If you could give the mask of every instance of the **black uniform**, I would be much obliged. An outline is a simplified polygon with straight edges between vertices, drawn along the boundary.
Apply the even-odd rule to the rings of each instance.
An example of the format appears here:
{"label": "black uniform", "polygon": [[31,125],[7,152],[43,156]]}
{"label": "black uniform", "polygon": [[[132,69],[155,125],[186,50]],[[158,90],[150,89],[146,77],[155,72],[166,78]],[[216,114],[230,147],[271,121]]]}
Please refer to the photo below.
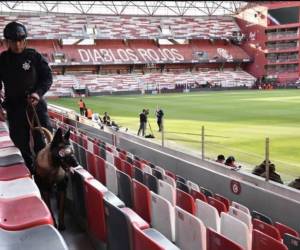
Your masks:
{"label": "black uniform", "polygon": [[140,133],[141,132],[142,132],[142,136],[146,135],[145,134],[146,127],[147,123],[147,116],[144,110],[139,116],[140,116],[140,126],[138,132],[137,136],[138,135],[139,137]]}
{"label": "black uniform", "polygon": [[159,129],[159,133],[162,129],[162,119],[164,115],[163,111],[160,109],[156,112],[157,122],[157,124]]}
{"label": "black uniform", "polygon": [[[5,95],[3,106],[6,109],[10,135],[11,138],[14,143],[20,150],[27,166],[33,172],[33,156],[32,156],[29,144],[30,136],[30,129],[26,117],[27,99],[27,95],[36,92],[40,97],[40,101],[36,106],[36,110],[42,126],[52,131],[52,130],[47,111],[47,103],[41,98],[48,90],[52,83],[52,73],[47,61],[43,58],[41,54],[32,49],[27,48],[20,54],[13,53],[9,50],[2,52],[0,56],[0,89],[2,89],[2,82],[4,83]],[[35,151],[37,152],[44,146],[38,137],[35,143]]]}

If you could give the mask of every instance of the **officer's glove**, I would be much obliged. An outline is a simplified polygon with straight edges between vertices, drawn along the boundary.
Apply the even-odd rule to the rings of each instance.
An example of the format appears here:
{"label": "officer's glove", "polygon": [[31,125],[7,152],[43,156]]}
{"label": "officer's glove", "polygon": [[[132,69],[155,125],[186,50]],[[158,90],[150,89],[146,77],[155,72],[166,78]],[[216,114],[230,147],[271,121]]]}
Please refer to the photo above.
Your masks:
{"label": "officer's glove", "polygon": [[32,93],[27,96],[27,99],[28,103],[34,105],[32,106],[36,106],[38,103],[40,99],[39,95],[38,94],[34,92],[35,93]]}

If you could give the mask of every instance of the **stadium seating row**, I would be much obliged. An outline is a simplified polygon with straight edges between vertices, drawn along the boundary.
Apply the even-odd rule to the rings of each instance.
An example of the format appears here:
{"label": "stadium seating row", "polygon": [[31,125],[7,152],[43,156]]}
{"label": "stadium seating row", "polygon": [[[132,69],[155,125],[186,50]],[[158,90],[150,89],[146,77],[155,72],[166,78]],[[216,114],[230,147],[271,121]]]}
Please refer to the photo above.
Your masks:
{"label": "stadium seating row", "polygon": [[237,71],[229,70],[219,71],[211,70],[206,72],[184,72],[178,73],[174,72],[162,73],[149,73],[143,74],[139,73],[133,74],[128,74],[90,75],[60,75],[54,76],[54,81],[50,90],[47,94],[47,96],[71,96],[72,91],[72,87],[83,86],[87,88],[91,92],[104,92],[127,91],[145,90],[166,89],[175,89],[176,84],[186,85],[187,84],[199,86],[208,83],[215,84],[224,87],[231,87],[244,86],[251,87],[257,79],[244,71]]}
{"label": "stadium seating row", "polygon": [[[164,235],[170,242],[174,242],[181,249],[227,249],[217,245],[221,242],[234,245],[230,249],[288,249],[281,242],[283,237],[287,245],[295,245],[299,236],[297,232],[279,223],[271,225],[257,219],[259,214],[253,211],[252,218],[246,207],[230,201],[220,195],[215,195],[194,183],[163,169],[137,157],[106,143],[93,141],[85,136],[73,134],[74,147],[78,152],[81,163],[86,163],[86,169],[95,175],[96,179],[106,184],[107,188],[121,199],[127,207],[131,208],[147,223]],[[114,210],[116,216],[127,217],[117,209]],[[190,193],[192,189],[200,198],[195,200]],[[205,235],[214,237],[220,240],[212,240]],[[187,228],[189,228],[189,234],[186,234]],[[92,152],[85,151],[88,149],[93,150]],[[287,236],[291,242],[286,240]],[[117,245],[115,249],[120,249]]]}
{"label": "stadium seating row", "polygon": [[[240,30],[233,17],[186,17],[182,16],[178,17],[167,17],[149,16],[145,17],[135,16],[108,16],[75,14],[68,16],[61,14],[33,15],[33,14],[23,15],[14,15],[10,13],[0,15],[0,27],[1,31],[9,21],[17,20],[23,23],[29,29],[29,39],[36,39],[85,38],[110,39],[148,39],[164,37],[185,38],[183,39],[196,38],[208,39],[211,37],[224,39],[233,37],[234,33],[240,32]],[[164,28],[168,28],[168,33],[163,33],[160,27]],[[86,30],[93,29],[91,33]]]}
{"label": "stadium seating row", "polygon": [[8,135],[8,131],[5,123],[0,122],[0,132],[1,136],[0,143],[0,249],[12,250],[17,249],[31,250],[32,249],[39,249],[43,244],[43,249],[47,250],[54,249],[62,250],[68,248],[61,235],[53,226],[53,222],[51,214],[46,205],[41,198],[40,192],[35,183],[32,179],[30,173],[25,165],[20,152],[13,144]]}

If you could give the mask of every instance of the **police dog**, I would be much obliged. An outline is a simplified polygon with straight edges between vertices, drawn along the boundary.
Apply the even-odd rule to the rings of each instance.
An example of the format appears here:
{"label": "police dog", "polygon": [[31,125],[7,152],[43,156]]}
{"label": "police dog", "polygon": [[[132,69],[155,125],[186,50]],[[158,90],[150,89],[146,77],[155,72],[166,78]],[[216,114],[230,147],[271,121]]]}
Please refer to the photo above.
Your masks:
{"label": "police dog", "polygon": [[[35,162],[35,180],[41,192],[43,198],[48,207],[51,212],[55,225],[60,230],[65,230],[64,219],[64,214],[65,202],[67,183],[68,179],[66,174],[74,167],[79,166],[76,159],[69,139],[70,135],[70,129],[63,135],[61,127],[60,129],[59,127],[54,136],[53,140],[42,149],[37,155]],[[57,201],[59,210],[58,217],[58,227],[55,221],[51,207],[50,196],[52,190],[54,186],[56,186],[58,193]]]}

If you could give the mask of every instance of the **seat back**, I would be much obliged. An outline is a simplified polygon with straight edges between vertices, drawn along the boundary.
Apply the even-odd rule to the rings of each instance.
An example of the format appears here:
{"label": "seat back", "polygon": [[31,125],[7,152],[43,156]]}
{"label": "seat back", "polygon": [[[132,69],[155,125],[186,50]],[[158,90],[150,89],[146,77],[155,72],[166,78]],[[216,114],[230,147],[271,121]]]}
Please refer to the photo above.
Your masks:
{"label": "seat back", "polygon": [[177,189],[176,190],[176,205],[188,212],[192,214],[195,214],[195,205],[193,197],[189,194],[181,190]]}
{"label": "seat back", "polygon": [[122,165],[122,172],[126,173],[128,175],[132,178],[134,178],[133,172],[133,168],[132,164],[128,163],[127,161],[123,160],[122,163],[123,167]]}
{"label": "seat back", "polygon": [[144,179],[144,174],[142,170],[136,167],[132,166],[132,178],[133,178],[142,183],[143,183]]}
{"label": "seat back", "polygon": [[158,194],[169,201],[172,205],[173,206],[177,205],[176,204],[176,193],[174,188],[168,183],[164,181],[160,180],[159,181],[158,190]]}
{"label": "seat back", "polygon": [[231,206],[236,208],[250,215],[250,213],[249,209],[245,206],[236,202],[232,201]]}
{"label": "seat back", "polygon": [[156,229],[169,239],[170,241],[174,241],[175,237],[175,212],[174,208],[169,201],[162,197],[151,191],[151,223],[152,227]]}
{"label": "seat back", "polygon": [[244,250],[244,248],[238,244],[232,241],[226,237],[218,233],[212,229],[211,228],[207,228],[207,250]]}
{"label": "seat back", "polygon": [[262,213],[258,212],[254,210],[251,213],[251,215],[253,219],[257,219],[271,225],[273,225],[272,219],[266,215]]}
{"label": "seat back", "polygon": [[252,250],[265,250],[263,249],[269,250],[267,249],[274,250],[288,250],[288,248],[283,244],[279,241],[267,235],[262,232],[255,229],[254,228],[252,235]]}
{"label": "seat back", "polygon": [[151,223],[151,196],[149,188],[143,184],[134,179],[132,180],[133,192],[133,207],[135,212],[140,215],[143,219],[149,223]]}
{"label": "seat back", "polygon": [[95,179],[97,174],[96,161],[96,156],[91,152],[87,150],[86,151],[86,159],[87,169],[90,174],[91,174]]}
{"label": "seat back", "polygon": [[226,212],[228,211],[224,203],[214,198],[209,196],[208,198],[207,196],[207,201],[210,205],[214,206],[218,211],[219,213],[219,215],[223,212],[227,213]]}
{"label": "seat back", "polygon": [[198,199],[203,201],[206,202],[207,202],[207,198],[206,197],[202,192],[192,189],[191,188],[190,193],[194,199],[194,200]]}
{"label": "seat back", "polygon": [[286,233],[285,235],[284,233],[283,240],[284,244],[287,246],[289,250],[300,250],[300,238]]}
{"label": "seat back", "polygon": [[107,163],[106,161],[105,166],[106,184],[107,188],[115,194],[118,195],[118,187],[117,176],[116,171],[117,171],[115,166],[108,162]]}
{"label": "seat back", "polygon": [[218,200],[223,203],[226,207],[227,211],[229,210],[230,204],[230,200],[223,196],[219,194],[215,194],[214,197],[217,201]]}
{"label": "seat back", "polygon": [[117,174],[118,190],[118,196],[126,205],[126,206],[131,208],[133,207],[132,196],[132,181],[130,177],[126,174],[122,172],[117,170]]}
{"label": "seat back", "polygon": [[37,226],[27,229],[18,231],[7,231],[0,228],[0,248],[8,250],[19,249],[37,249],[41,246],[43,246],[43,250],[67,250],[69,249],[64,240],[61,234],[51,225],[43,225]]}
{"label": "seat back", "polygon": [[187,180],[186,184],[189,188],[191,191],[192,189],[197,191],[200,192],[200,190],[199,185],[189,180]]}
{"label": "seat back", "polygon": [[123,171],[123,163],[122,159],[115,155],[114,156],[114,163],[116,164],[114,164],[118,170]]}
{"label": "seat back", "polygon": [[143,183],[152,191],[156,193],[158,193],[158,179],[154,176],[147,173],[144,173],[144,178]]}
{"label": "seat back", "polygon": [[176,234],[175,237],[175,242],[178,247],[183,250],[194,250],[192,249],[206,250],[206,230],[205,226],[201,220],[195,216],[191,214],[176,206],[175,211],[175,230]]}
{"label": "seat back", "polygon": [[228,214],[238,219],[243,222],[248,226],[249,232],[251,232],[253,227],[252,224],[252,219],[250,215],[234,207],[230,206],[229,209],[229,210]]}
{"label": "seat back", "polygon": [[186,179],[183,177],[179,175],[176,175],[176,181],[179,181],[185,184],[186,183]]}
{"label": "seat back", "polygon": [[272,225],[266,223],[257,219],[253,219],[253,229],[255,229],[264,233],[275,239],[279,240],[280,242],[281,238],[280,234],[279,232],[277,228],[276,228]]}
{"label": "seat back", "polygon": [[210,190],[203,187],[200,187],[200,191],[207,197],[213,197],[213,192]]}
{"label": "seat back", "polygon": [[144,165],[144,170],[143,168],[144,173],[147,173],[152,174],[152,168],[150,166],[146,165]]}
{"label": "seat back", "polygon": [[106,242],[106,229],[104,209],[104,200],[103,202],[104,193],[108,191],[107,188],[95,179],[89,179],[84,181],[85,198],[85,202],[87,213],[87,222],[89,231],[93,237],[101,241]]}
{"label": "seat back", "polygon": [[106,161],[113,165],[115,165],[114,160],[114,156],[111,152],[107,151],[106,152]]}
{"label": "seat back", "polygon": [[158,170],[154,168],[152,170],[152,175],[156,177],[158,179],[162,180],[163,178],[163,174]]}
{"label": "seat back", "polygon": [[207,228],[209,227],[213,229],[217,232],[220,232],[220,219],[219,214],[216,208],[205,202],[201,200],[197,199],[196,202],[196,215],[204,224]]}
{"label": "seat back", "polygon": [[167,175],[166,174],[163,178],[165,182],[169,183],[171,185],[175,188],[176,188],[176,183],[175,179],[174,179],[171,177]]}
{"label": "seat back", "polygon": [[[72,195],[73,207],[75,212],[79,217],[80,219],[84,219],[86,218],[85,197],[84,185],[84,181],[89,179],[93,179],[93,177],[86,170],[81,167],[77,168],[76,168],[73,175],[71,175],[72,191]],[[84,221],[81,222],[84,223]]]}
{"label": "seat back", "polygon": [[132,250],[133,248],[133,241],[131,228],[131,224],[129,220],[126,215],[126,214],[123,213],[121,209],[113,205],[106,201],[104,201],[105,211],[107,230],[107,237],[108,249],[113,250]]}
{"label": "seat back", "polygon": [[95,157],[96,163],[96,173],[95,171],[96,175],[94,177],[104,185],[106,185],[106,177],[105,164],[105,160],[100,157],[96,155]]}
{"label": "seat back", "polygon": [[176,187],[181,190],[189,194],[189,187],[185,184],[179,181],[176,181]]}
{"label": "seat back", "polygon": [[220,229],[220,233],[235,242],[240,245],[246,250],[251,250],[251,235],[247,226],[245,223],[226,213],[222,212],[221,214],[221,218],[220,225],[221,223]]}
{"label": "seat back", "polygon": [[284,234],[289,234],[299,238],[299,233],[295,230],[289,227],[288,226],[278,222],[275,222],[274,225],[278,230],[280,233],[282,239],[284,236]]}

